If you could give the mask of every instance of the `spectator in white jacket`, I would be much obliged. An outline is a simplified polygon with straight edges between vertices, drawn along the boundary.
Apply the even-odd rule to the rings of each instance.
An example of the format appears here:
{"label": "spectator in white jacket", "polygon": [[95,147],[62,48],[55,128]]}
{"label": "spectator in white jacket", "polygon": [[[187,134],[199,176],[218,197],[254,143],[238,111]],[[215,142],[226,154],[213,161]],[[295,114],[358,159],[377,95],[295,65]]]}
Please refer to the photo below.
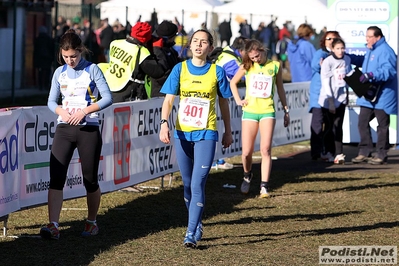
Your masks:
{"label": "spectator in white jacket", "polygon": [[323,119],[325,127],[323,139],[326,154],[328,155],[328,162],[333,162],[337,164],[343,164],[345,161],[345,156],[343,153],[343,146],[342,144],[343,132],[342,128],[345,109],[348,102],[348,86],[343,78],[352,70],[350,57],[345,54],[345,42],[341,39],[338,38],[333,40],[332,45],[332,54],[325,58],[321,65],[321,78],[322,86],[318,102],[322,108]]}

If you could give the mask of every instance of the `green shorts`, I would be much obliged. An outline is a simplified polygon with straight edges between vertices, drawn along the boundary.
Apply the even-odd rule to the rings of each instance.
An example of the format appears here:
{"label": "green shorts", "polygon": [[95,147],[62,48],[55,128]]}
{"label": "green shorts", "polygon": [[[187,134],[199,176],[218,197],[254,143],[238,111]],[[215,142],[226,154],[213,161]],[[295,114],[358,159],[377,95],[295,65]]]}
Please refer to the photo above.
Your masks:
{"label": "green shorts", "polygon": [[275,112],[259,114],[252,113],[244,111],[242,113],[242,120],[246,120],[258,122],[262,120],[263,119],[275,119]]}

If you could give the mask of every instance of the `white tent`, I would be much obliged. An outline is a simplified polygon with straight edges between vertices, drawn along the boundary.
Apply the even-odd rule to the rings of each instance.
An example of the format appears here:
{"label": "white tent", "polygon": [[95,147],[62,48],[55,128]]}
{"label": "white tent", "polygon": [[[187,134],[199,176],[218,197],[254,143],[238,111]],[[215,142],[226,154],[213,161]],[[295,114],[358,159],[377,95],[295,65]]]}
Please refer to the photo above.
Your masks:
{"label": "white tent", "polygon": [[328,11],[327,6],[318,0],[267,0],[262,2],[262,7],[260,7],[258,0],[234,0],[233,2],[220,6],[214,8],[214,12],[218,14],[219,21],[220,20],[232,18],[231,27],[232,27],[233,37],[238,36],[239,22],[245,19],[251,24],[254,30],[256,30],[260,22],[265,22],[267,25],[271,20],[271,16],[278,17],[277,24],[280,27],[288,20],[292,22],[296,28],[302,23],[306,22],[310,24],[319,31],[328,23],[330,13]]}
{"label": "white tent", "polygon": [[173,20],[176,18],[179,22],[185,26],[186,31],[199,29],[202,23],[206,23],[209,29],[214,29],[217,24],[217,17],[213,11],[214,7],[223,5],[223,3],[218,0],[170,0],[172,1],[158,0],[132,1],[119,0],[110,0],[97,5],[99,6],[102,19],[107,18],[111,24],[117,19],[123,24],[128,20],[133,26],[139,18],[143,21],[151,21],[151,14],[156,11],[159,23],[163,20]]}

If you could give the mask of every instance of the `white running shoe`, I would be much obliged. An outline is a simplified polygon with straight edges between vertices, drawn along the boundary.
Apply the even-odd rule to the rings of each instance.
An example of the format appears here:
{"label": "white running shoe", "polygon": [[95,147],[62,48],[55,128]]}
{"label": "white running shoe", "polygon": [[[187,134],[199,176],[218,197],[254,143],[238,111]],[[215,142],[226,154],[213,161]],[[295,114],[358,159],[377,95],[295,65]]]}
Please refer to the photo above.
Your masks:
{"label": "white running shoe", "polygon": [[270,197],[270,195],[267,190],[267,188],[262,186],[260,192],[260,196],[258,197],[262,198],[266,198]]}
{"label": "white running shoe", "polygon": [[336,156],[334,160],[334,164],[345,164],[345,155],[343,154],[340,154],[336,155]]}
{"label": "white running shoe", "polygon": [[325,154],[322,153],[320,157],[321,159],[322,160],[326,162],[334,162],[334,158],[335,159],[333,155],[329,152],[328,152]]}
{"label": "white running shoe", "polygon": [[225,169],[223,170],[233,169],[234,167],[234,165],[227,162],[223,159],[219,159],[219,160],[214,161],[211,168],[214,169],[218,170],[219,169]]}
{"label": "white running shoe", "polygon": [[234,165],[226,162],[222,163],[224,164],[219,164],[216,166],[220,169],[233,169],[234,167]]}

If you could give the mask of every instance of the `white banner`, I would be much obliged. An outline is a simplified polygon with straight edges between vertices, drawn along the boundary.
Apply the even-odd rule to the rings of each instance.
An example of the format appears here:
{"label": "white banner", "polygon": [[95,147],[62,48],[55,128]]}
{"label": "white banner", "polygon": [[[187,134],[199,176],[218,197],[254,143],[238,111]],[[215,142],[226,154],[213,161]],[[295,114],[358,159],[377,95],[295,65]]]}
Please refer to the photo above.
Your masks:
{"label": "white banner", "polygon": [[21,124],[21,117],[22,109],[17,110],[0,112],[0,119],[1,123],[0,132],[1,132],[0,147],[0,217],[8,214],[19,209],[20,209],[20,192],[19,194],[20,183],[19,174],[20,168],[21,138],[22,134],[21,133],[22,129]]}
{"label": "white banner", "polygon": [[[103,141],[98,177],[102,192],[108,192],[113,191],[147,181],[179,170],[176,160],[173,137],[171,144],[167,145],[159,140],[161,113],[163,97],[146,101],[139,101],[114,104],[110,107],[100,112],[100,129]],[[0,167],[1,171],[0,184],[0,217],[19,209],[43,204],[47,202],[47,194],[49,186],[49,163],[51,147],[57,125],[56,121],[57,117],[45,105],[36,107],[24,108],[0,113],[0,118],[2,137],[0,148]],[[276,92],[276,124],[273,142],[275,146],[306,140],[310,138],[310,115],[307,110],[309,83],[298,83],[294,84],[285,84],[288,104],[290,108],[291,125],[284,129],[283,122],[283,111]],[[216,151],[215,158],[223,158],[241,155],[241,108],[236,105],[232,97],[230,103],[231,122],[234,142],[228,149],[222,149],[220,143],[224,130],[224,126],[218,109],[218,119],[219,141]],[[86,194],[83,184],[79,154],[75,149],[68,172],[64,192],[64,199],[80,197]],[[178,107],[178,98],[176,98],[169,120],[169,125],[174,128]],[[258,133],[255,145],[255,150],[259,150],[260,137]],[[240,88],[240,93],[243,98],[246,90]]]}

